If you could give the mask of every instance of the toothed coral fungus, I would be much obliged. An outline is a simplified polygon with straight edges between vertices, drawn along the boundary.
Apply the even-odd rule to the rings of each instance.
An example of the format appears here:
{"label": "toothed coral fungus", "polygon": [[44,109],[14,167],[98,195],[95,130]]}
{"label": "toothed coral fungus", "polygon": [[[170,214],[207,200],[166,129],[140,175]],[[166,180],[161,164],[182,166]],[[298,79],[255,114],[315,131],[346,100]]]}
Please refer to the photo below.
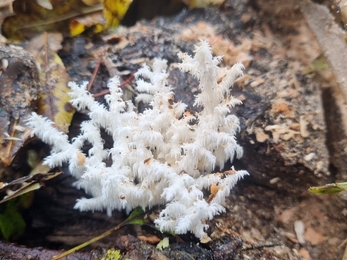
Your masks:
{"label": "toothed coral fungus", "polygon": [[[32,130],[32,135],[36,135],[52,147],[51,155],[44,160],[46,164],[53,167],[68,163],[72,174],[77,178],[76,187],[84,189],[92,198],[80,198],[74,207],[82,211],[106,209],[109,215],[114,210],[124,210],[129,211],[138,206],[149,208],[156,205],[165,205],[155,222],[161,230],[173,231],[179,235],[190,231],[200,238],[206,237],[206,226],[205,221],[224,211],[222,204],[238,180],[249,173],[242,170],[231,170],[232,174],[217,174],[213,172],[216,167],[223,169],[225,162],[242,156],[243,150],[237,143],[235,135],[239,128],[239,119],[229,112],[232,107],[242,102],[231,96],[230,89],[236,78],[243,74],[243,65],[239,63],[227,71],[223,79],[218,83],[220,57],[213,57],[208,42],[202,41],[195,49],[194,57],[180,53],[179,58],[183,60],[179,65],[180,69],[193,75],[199,82],[200,93],[195,97],[194,105],[200,107],[201,113],[186,113],[186,105],[181,102],[171,102],[175,89],[167,84],[166,61],[158,59],[154,61],[152,69],[145,65],[136,73],[138,95],[136,100],[148,103],[148,108],[139,114],[131,101],[123,101],[118,77],[110,79],[108,85],[111,94],[105,96],[107,107],[97,102],[87,90],[87,81],[80,86],[70,81],[72,105],[78,109],[89,109],[90,120],[81,123],[81,134],[69,142],[67,136],[56,129],[49,120],[34,113],[28,123]],[[105,150],[100,132],[102,128],[113,138],[113,147]],[[85,141],[91,142],[92,147],[81,162],[80,158]],[[211,185],[218,187],[211,198],[204,196],[203,190],[208,191]],[[107,165],[103,162],[107,159],[112,159],[112,165]]]}

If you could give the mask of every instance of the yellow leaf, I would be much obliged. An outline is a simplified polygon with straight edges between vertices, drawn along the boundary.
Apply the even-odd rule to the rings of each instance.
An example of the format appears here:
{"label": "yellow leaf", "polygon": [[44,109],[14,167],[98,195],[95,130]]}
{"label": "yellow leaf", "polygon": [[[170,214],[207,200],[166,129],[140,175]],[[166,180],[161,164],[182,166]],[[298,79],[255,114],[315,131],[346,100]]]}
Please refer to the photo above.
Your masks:
{"label": "yellow leaf", "polygon": [[94,27],[94,30],[93,28],[94,33],[99,33],[103,31],[104,30],[104,26],[100,24],[96,24]]}
{"label": "yellow leaf", "polygon": [[60,34],[55,34],[44,34],[33,39],[28,45],[28,49],[36,59],[36,61],[40,68],[40,74],[41,90],[38,96],[37,113],[49,118],[60,129],[65,132],[67,132],[73,116],[74,110],[69,102],[70,98],[68,94],[70,90],[67,85],[69,77],[62,61],[56,52],[61,47],[62,35]]}
{"label": "yellow leaf", "polygon": [[94,33],[101,32],[104,30],[104,20],[101,12],[97,12],[97,13],[92,14],[77,18],[72,19],[69,24],[70,28],[70,34],[71,36],[75,36],[79,35],[89,28],[92,28]]}
{"label": "yellow leaf", "polygon": [[132,0],[104,0],[103,3],[104,7],[103,14],[104,12],[104,17],[106,21],[106,26],[109,27],[114,28],[112,27],[117,27],[127,11],[129,7],[132,2]]}
{"label": "yellow leaf", "polygon": [[70,29],[70,34],[71,36],[75,36],[79,35],[85,31],[85,26],[83,24],[76,20],[72,20],[69,25]]}
{"label": "yellow leaf", "polygon": [[58,128],[65,132],[68,132],[68,128],[71,122],[74,113],[74,109],[72,107],[69,102],[70,98],[68,94],[70,90],[67,86],[68,80],[68,76],[65,70],[64,65],[59,56],[55,53],[48,53],[49,64],[45,64],[45,63],[42,59],[38,59],[38,63],[47,65],[48,69],[41,70],[41,77],[45,82],[44,87],[41,93],[39,93],[38,108],[37,112],[42,115],[46,116],[52,120]]}

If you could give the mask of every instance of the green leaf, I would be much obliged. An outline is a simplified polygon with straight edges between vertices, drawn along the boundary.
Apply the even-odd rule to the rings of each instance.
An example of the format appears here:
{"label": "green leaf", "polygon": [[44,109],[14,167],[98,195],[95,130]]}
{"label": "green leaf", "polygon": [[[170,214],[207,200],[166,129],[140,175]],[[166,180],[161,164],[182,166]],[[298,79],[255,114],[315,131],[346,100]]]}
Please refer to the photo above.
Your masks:
{"label": "green leaf", "polygon": [[140,207],[138,207],[134,209],[129,216],[124,222],[128,223],[126,224],[142,225],[148,222],[143,218],[144,214],[144,212],[142,208]]}
{"label": "green leaf", "polygon": [[128,218],[129,219],[131,219],[139,216],[144,213],[143,209],[140,207],[136,207],[131,213]]}
{"label": "green leaf", "polygon": [[308,190],[310,192],[316,194],[331,194],[338,193],[343,191],[347,191],[347,182],[343,182],[345,183],[335,183],[327,184],[323,186],[310,187]]}
{"label": "green leaf", "polygon": [[328,63],[324,55],[321,55],[315,59],[310,65],[303,70],[303,74],[307,74],[315,72],[318,72],[323,70],[327,70],[330,68]]}
{"label": "green leaf", "polygon": [[156,249],[160,250],[161,251],[166,248],[169,247],[169,239],[170,238],[166,237],[164,238],[157,244]]}
{"label": "green leaf", "polygon": [[26,226],[26,224],[22,216],[18,210],[17,204],[12,201],[7,203],[6,208],[4,212],[0,214],[0,229],[3,236],[6,240],[14,240],[18,238],[24,233]]}
{"label": "green leaf", "polygon": [[337,187],[338,187],[344,191],[347,191],[347,182],[343,182],[345,183],[336,183]]}

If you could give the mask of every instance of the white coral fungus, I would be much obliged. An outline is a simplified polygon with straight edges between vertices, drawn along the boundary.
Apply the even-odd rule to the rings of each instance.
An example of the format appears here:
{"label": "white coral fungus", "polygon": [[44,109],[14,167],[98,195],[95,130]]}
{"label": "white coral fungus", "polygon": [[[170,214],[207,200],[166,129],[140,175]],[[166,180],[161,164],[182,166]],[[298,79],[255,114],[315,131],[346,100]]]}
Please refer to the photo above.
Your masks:
{"label": "white coral fungus", "polygon": [[[239,129],[239,119],[230,113],[230,108],[242,102],[230,95],[230,88],[236,78],[243,74],[243,65],[239,63],[227,71],[225,76],[218,84],[219,63],[222,57],[213,57],[208,43],[202,40],[200,45],[196,46],[194,57],[180,53],[181,63],[178,67],[184,72],[188,72],[198,79],[200,92],[195,98],[194,106],[201,106],[201,112],[193,114],[186,111],[186,105],[181,102],[172,102],[173,88],[167,85],[166,61],[155,60],[151,70],[146,64],[136,73],[138,94],[136,100],[149,103],[149,108],[138,114],[132,102],[123,100],[118,77],[113,77],[108,84],[110,94],[106,95],[107,107],[97,102],[86,89],[87,81],[80,86],[70,81],[72,104],[77,110],[89,108],[90,120],[81,124],[81,134],[69,142],[68,137],[54,128],[49,120],[34,113],[28,123],[32,130],[32,135],[36,135],[52,146],[51,155],[45,159],[45,163],[51,167],[59,166],[68,161],[71,173],[78,179],[75,184],[78,188],[82,188],[93,197],[78,199],[75,207],[81,211],[106,209],[109,216],[113,210],[125,209],[129,211],[138,206],[146,208],[161,204],[166,205],[155,222],[161,230],[170,231],[180,234],[190,231],[200,238],[206,238],[207,220],[224,211],[223,204],[231,189],[239,179],[248,174],[246,171],[226,171],[233,174],[212,173],[215,168],[223,169],[225,161],[242,156],[243,150],[236,142],[235,134]],[[113,148],[106,150],[100,132],[102,128],[113,138]],[[82,147],[87,140],[93,146],[81,161]],[[219,189],[207,199],[202,190],[208,191],[212,185]],[[112,160],[111,166],[104,163],[108,159]]]}

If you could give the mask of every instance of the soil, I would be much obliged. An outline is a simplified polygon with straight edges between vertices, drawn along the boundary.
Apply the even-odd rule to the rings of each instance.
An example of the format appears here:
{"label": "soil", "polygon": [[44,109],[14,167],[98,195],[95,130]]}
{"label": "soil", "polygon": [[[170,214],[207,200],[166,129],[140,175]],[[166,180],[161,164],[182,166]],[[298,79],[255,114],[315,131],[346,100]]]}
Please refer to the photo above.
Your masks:
{"label": "soil", "polygon": [[[208,8],[185,10],[172,17],[158,17],[150,21],[141,21],[130,27],[121,29],[114,33],[93,38],[86,37],[64,38],[63,47],[59,54],[71,79],[77,82],[89,80],[100,56],[103,60],[93,85],[92,92],[97,93],[105,90],[108,77],[118,74],[125,80],[145,62],[149,63],[156,57],[168,59],[171,85],[175,87],[175,99],[184,101],[193,111],[192,98],[196,91],[196,80],[178,71],[177,67],[179,51],[192,53],[193,47],[200,39],[208,41],[214,54],[223,56],[223,65],[229,67],[241,61],[246,67],[244,76],[236,81],[232,94],[243,101],[243,105],[235,108],[233,112],[240,118],[241,130],[236,139],[244,148],[244,157],[233,162],[234,168],[247,170],[251,175],[240,181],[232,191],[225,205],[226,211],[209,222],[209,232],[212,242],[202,245],[193,235],[175,236],[158,232],[151,223],[143,226],[128,226],[68,259],[100,259],[110,247],[120,250],[124,256],[133,259],[342,259],[346,245],[347,227],[345,223],[346,202],[341,195],[313,195],[306,190],[310,187],[338,181],[346,181],[344,170],[338,164],[334,144],[345,140],[339,129],[330,127],[338,115],[331,108],[337,105],[329,90],[335,84],[326,70],[323,74],[306,72],[308,68],[321,53],[318,43],[295,5],[278,5],[284,8],[274,10],[255,1],[226,1],[220,9]],[[24,213],[28,224],[26,232],[16,245],[0,242],[0,259],[48,259],[57,254],[57,250],[68,249],[102,233],[118,224],[127,217],[123,212],[115,212],[110,219],[104,212],[79,212],[73,209],[76,199],[87,195],[72,187],[73,179],[64,168],[64,174],[47,182],[44,188],[36,191],[33,205]],[[78,133],[79,124],[88,117],[83,113],[76,113],[69,131],[71,138]],[[170,247],[159,250],[154,247],[163,237],[169,237]],[[125,91],[128,98],[133,98],[131,81]],[[152,209],[147,215],[154,214],[158,209]],[[105,133],[106,146],[108,138]]]}

